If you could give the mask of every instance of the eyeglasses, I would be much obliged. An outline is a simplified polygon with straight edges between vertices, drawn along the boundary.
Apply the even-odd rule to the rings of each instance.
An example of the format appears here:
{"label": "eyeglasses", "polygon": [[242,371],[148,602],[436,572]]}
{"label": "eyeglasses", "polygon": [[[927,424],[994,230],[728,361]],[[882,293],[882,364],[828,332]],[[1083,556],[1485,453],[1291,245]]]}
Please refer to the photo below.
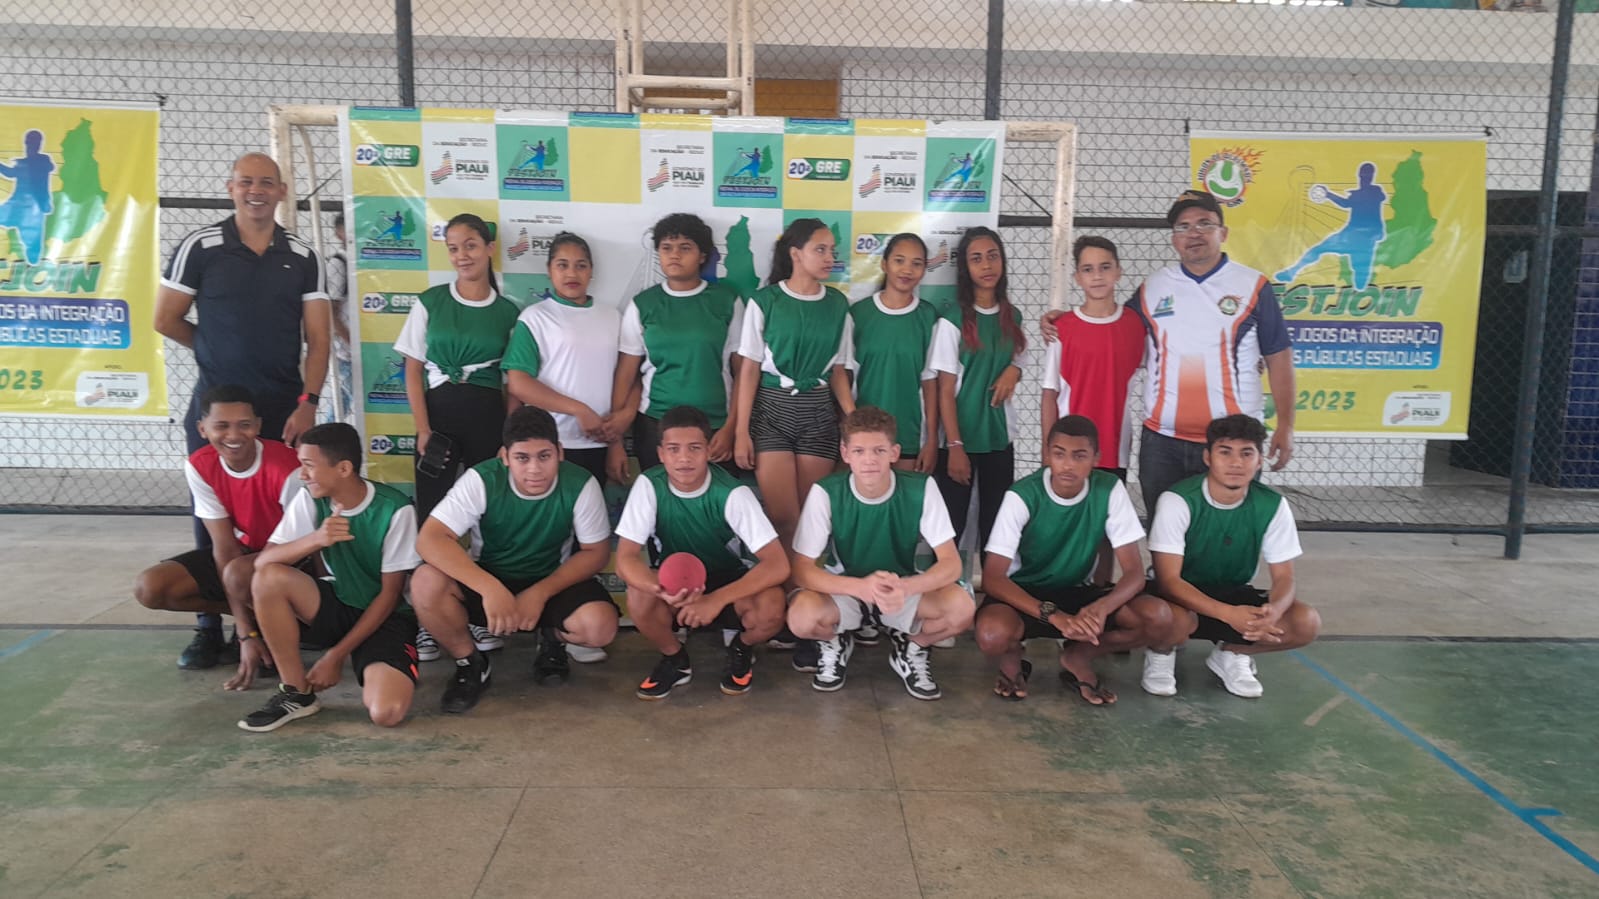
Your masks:
{"label": "eyeglasses", "polygon": [[1171,227],[1172,233],[1179,235],[1195,232],[1202,234],[1210,234],[1223,227],[1221,223],[1212,221],[1201,221],[1196,223],[1179,223]]}

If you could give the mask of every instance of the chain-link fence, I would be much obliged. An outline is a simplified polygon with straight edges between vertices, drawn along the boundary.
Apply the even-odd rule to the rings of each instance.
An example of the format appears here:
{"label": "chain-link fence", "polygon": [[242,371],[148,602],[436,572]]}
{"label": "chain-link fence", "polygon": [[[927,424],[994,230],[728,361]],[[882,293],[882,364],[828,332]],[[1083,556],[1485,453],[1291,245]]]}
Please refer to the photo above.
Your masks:
{"label": "chain-link fence", "polygon": [[[1469,440],[1459,442],[1301,437],[1292,468],[1268,478],[1294,495],[1297,512],[1312,527],[1503,530],[1526,376],[1542,387],[1533,423],[1528,521],[1534,525],[1599,527],[1599,210],[1588,189],[1599,176],[1590,141],[1599,107],[1599,16],[1578,14],[1571,26],[1557,177],[1559,196],[1541,367],[1528,367],[1524,349],[1540,230],[1538,214],[1557,23],[1554,12],[1391,8],[1274,4],[993,0],[986,5],[940,0],[915,8],[879,0],[792,5],[753,0],[757,112],[865,117],[1069,121],[1079,126],[1074,229],[1117,241],[1129,287],[1174,258],[1163,215],[1172,197],[1186,185],[1189,131],[1484,133],[1488,158],[1488,218]],[[238,152],[265,147],[269,103],[418,105],[611,111],[616,105],[617,4],[595,0],[552,0],[533,9],[412,0],[409,20],[389,0],[354,0],[332,7],[303,0],[264,0],[246,8],[184,0],[164,8],[132,3],[120,16],[53,8],[48,20],[0,22],[0,72],[12,97],[160,100],[163,104],[160,174],[165,252],[190,230],[228,215],[221,182]],[[183,446],[177,424],[108,424],[0,417],[0,480],[10,507],[182,509],[187,499],[175,465]],[[1048,304],[1054,155],[1047,147],[1012,146],[1001,193],[1013,288],[1030,318]],[[723,0],[645,1],[640,19],[646,72],[713,76],[725,73],[729,4]],[[321,185],[300,177],[300,196],[316,191],[335,204],[341,183],[336,134],[312,130]],[[181,417],[195,378],[189,352],[168,344],[168,374],[175,416]],[[1039,404],[1036,372],[1025,379],[1019,400],[1031,421]],[[1018,445],[1019,459],[1038,459],[1038,428],[1027,427]]]}

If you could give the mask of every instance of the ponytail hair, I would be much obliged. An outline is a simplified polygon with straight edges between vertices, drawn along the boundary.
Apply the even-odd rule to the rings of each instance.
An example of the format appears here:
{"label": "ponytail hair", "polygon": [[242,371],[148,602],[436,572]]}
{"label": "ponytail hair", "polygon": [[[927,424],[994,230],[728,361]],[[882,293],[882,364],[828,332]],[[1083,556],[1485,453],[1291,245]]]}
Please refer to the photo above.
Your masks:
{"label": "ponytail hair", "polygon": [[914,241],[920,249],[925,263],[927,255],[927,246],[924,240],[917,234],[913,232],[903,232],[896,234],[887,241],[881,255],[884,273],[877,289],[879,293],[887,287],[886,263],[897,245],[902,242]]}
{"label": "ponytail hair", "polygon": [[984,226],[977,226],[967,230],[960,239],[956,252],[956,298],[960,308],[962,341],[966,348],[974,351],[982,349],[976,322],[975,287],[969,268],[968,253],[971,246],[977,239],[988,238],[994,242],[1000,253],[1002,272],[994,288],[1002,334],[1012,345],[1012,353],[1019,352],[1026,348],[1026,336],[1016,317],[1016,312],[1008,297],[1008,263],[1003,242],[998,233]]}
{"label": "ponytail hair", "polygon": [[776,284],[791,277],[793,273],[793,261],[790,255],[790,250],[801,250],[816,232],[828,228],[820,219],[808,217],[797,219],[787,226],[776,242],[767,283],[769,285]]}
{"label": "ponytail hair", "polygon": [[593,262],[592,252],[587,241],[575,233],[567,231],[562,231],[555,235],[550,244],[547,257],[547,264],[551,263],[562,246],[570,245],[578,247],[592,266]]}
{"label": "ponytail hair", "polygon": [[[454,216],[447,222],[444,230],[446,238],[450,229],[459,226],[467,227],[479,237],[485,245],[491,245],[495,243],[495,231],[486,221],[476,214],[468,213],[461,213]],[[499,288],[493,265],[493,258],[491,254],[488,269],[488,280],[493,291],[499,294]]]}

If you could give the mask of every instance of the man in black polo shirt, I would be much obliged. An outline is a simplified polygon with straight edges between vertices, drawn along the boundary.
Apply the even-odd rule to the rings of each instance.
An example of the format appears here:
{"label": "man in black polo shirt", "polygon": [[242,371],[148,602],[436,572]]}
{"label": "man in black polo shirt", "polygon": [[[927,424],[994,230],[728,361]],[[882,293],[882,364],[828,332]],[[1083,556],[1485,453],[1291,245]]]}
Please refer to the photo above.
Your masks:
{"label": "man in black polo shirt", "polygon": [[[199,397],[212,387],[231,384],[248,388],[255,397],[262,435],[294,444],[299,434],[311,427],[329,363],[331,320],[322,262],[311,246],[275,223],[274,215],[287,190],[276,162],[264,153],[245,153],[235,161],[227,185],[236,212],[230,218],[187,235],[172,255],[158,295],[154,324],[156,331],[193,350],[200,375],[183,425],[190,454],[207,443],[198,431]],[[179,667],[195,669],[215,667],[225,651],[220,616],[201,614],[195,638],[179,659]],[[210,543],[202,524],[195,522],[196,543],[202,549]],[[197,311],[197,324],[184,319],[192,305]],[[302,382],[302,334],[305,353]]]}

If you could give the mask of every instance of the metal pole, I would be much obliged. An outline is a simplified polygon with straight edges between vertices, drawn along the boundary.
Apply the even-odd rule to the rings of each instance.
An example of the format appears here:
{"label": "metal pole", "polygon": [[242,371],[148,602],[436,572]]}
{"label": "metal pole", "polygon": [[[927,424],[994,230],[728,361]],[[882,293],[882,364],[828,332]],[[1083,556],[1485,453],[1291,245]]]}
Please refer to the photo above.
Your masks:
{"label": "metal pole", "polygon": [[1531,261],[1530,284],[1519,401],[1513,444],[1510,491],[1504,557],[1518,560],[1527,526],[1526,510],[1540,382],[1554,236],[1557,222],[1558,170],[1564,100],[1568,80],[1575,0],[1558,0],[1538,217],[1538,232]]}
{"label": "metal pole", "polygon": [[1001,84],[1003,73],[1004,17],[1004,0],[988,0],[987,36],[985,81],[984,118],[988,120],[1000,120]]}
{"label": "metal pole", "polygon": [[412,107],[416,105],[415,94],[413,31],[412,6],[411,0],[395,0],[395,29],[398,88],[400,105],[404,107]]}

